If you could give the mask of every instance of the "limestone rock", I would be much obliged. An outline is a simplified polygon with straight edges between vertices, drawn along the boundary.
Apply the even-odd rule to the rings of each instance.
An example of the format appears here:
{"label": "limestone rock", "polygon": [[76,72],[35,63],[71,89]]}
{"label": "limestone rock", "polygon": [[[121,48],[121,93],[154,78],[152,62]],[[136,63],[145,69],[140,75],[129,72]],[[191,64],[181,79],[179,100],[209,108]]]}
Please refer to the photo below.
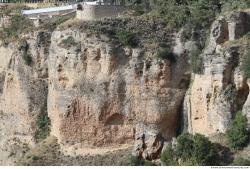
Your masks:
{"label": "limestone rock", "polygon": [[248,13],[244,12],[230,14],[229,18],[221,17],[213,23],[208,45],[204,50],[201,56],[203,70],[198,74],[193,74],[193,81],[191,89],[186,94],[184,104],[184,116],[188,124],[188,131],[191,133],[200,133],[209,136],[218,133],[225,133],[234,113],[242,109],[247,115],[248,107],[248,102],[246,99],[249,93],[249,88],[247,85],[240,68],[243,56],[245,46],[238,44],[231,44],[226,41],[238,39],[245,35],[248,31],[249,20],[250,18]]}
{"label": "limestone rock", "polygon": [[[174,64],[167,60],[157,60],[152,57],[152,53],[139,48],[130,49],[121,47],[110,42],[104,41],[94,36],[89,36],[83,31],[67,29],[63,31],[55,31],[52,35],[48,65],[49,75],[49,84],[48,107],[49,116],[51,120],[51,134],[57,137],[63,149],[67,150],[68,147],[76,145],[87,146],[112,146],[122,144],[132,144],[137,136],[144,134],[146,137],[145,144],[149,147],[146,149],[142,149],[140,154],[146,158],[151,159],[157,158],[162,148],[164,139],[170,139],[176,135],[177,125],[179,117],[179,110],[187,87],[185,80],[189,81],[185,74],[188,69],[187,61],[185,60],[184,56],[179,58],[178,63]],[[62,40],[71,35],[80,48],[76,49],[76,46],[66,49],[59,45]],[[140,147],[140,143],[135,145]]]}

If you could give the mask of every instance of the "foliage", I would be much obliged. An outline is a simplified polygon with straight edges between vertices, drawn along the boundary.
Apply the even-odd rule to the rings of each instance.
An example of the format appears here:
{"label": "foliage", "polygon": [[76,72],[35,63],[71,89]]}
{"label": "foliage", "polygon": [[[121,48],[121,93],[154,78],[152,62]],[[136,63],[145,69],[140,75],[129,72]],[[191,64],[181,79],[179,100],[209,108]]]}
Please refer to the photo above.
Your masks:
{"label": "foliage", "polygon": [[69,15],[67,16],[59,16],[51,19],[41,25],[40,28],[42,28],[52,32],[61,24],[72,18],[74,16]]}
{"label": "foliage", "polygon": [[236,157],[231,165],[234,166],[250,166],[250,160],[245,159],[241,157]]}
{"label": "foliage", "polygon": [[22,33],[29,30],[29,29],[33,28],[33,23],[28,19],[23,16],[19,15],[15,15],[11,17],[10,21],[10,25],[6,27],[3,28],[0,32],[0,39],[4,41],[6,43],[10,42],[9,41],[17,39],[20,35]]}
{"label": "foliage", "polygon": [[223,11],[229,11],[233,10],[242,9],[249,8],[250,6],[250,1],[248,0],[236,0],[238,1],[232,0],[221,0],[222,5],[223,9]]}
{"label": "foliage", "polygon": [[248,78],[250,77],[250,49],[249,47],[246,51],[246,54],[244,55],[244,59],[242,63],[242,67],[241,67],[245,77]]}
{"label": "foliage", "polygon": [[193,148],[193,144],[192,135],[191,135],[187,133],[180,135],[177,139],[178,145],[177,143],[176,150],[176,154],[180,157],[185,160],[189,158],[192,154]]}
{"label": "foliage", "polygon": [[116,31],[116,35],[115,35],[116,37],[122,45],[132,47],[137,47],[138,43],[137,38],[136,40],[135,34],[132,33],[128,31],[124,30],[118,30],[120,31]]}
{"label": "foliage", "polygon": [[46,102],[44,106],[41,110],[41,113],[38,117],[36,122],[37,130],[35,134],[35,139],[37,142],[41,142],[40,141],[45,139],[49,134],[50,130],[49,125],[50,127],[50,120],[48,116],[47,109],[47,104]]}
{"label": "foliage", "polygon": [[22,10],[26,10],[30,9],[30,8],[22,4],[15,4],[10,5],[5,8],[1,9],[1,13],[5,15],[15,14],[19,14],[20,15]]}
{"label": "foliage", "polygon": [[71,36],[67,37],[67,38],[62,40],[62,42],[61,42],[64,47],[71,47],[76,45],[77,44],[72,36]]}
{"label": "foliage", "polygon": [[205,136],[198,134],[196,134],[193,139],[193,149],[192,156],[196,164],[197,163],[199,165],[215,165],[216,161],[214,160],[216,159],[218,154],[217,153],[215,147]]}
{"label": "foliage", "polygon": [[32,58],[29,52],[29,45],[26,40],[23,39],[19,41],[19,48],[18,48],[26,65],[31,65],[32,62]]}
{"label": "foliage", "polygon": [[172,146],[168,146],[165,151],[164,150],[161,157],[161,161],[166,165],[176,165],[178,161],[179,166],[180,165],[216,165],[217,163],[218,154],[218,150],[216,149],[214,144],[209,141],[208,138],[200,134],[192,135],[186,133],[181,135],[177,138],[177,144],[173,149]]}
{"label": "foliage", "polygon": [[174,158],[175,154],[174,155],[175,151],[173,149],[171,144],[167,145],[166,149],[162,152],[161,157],[161,161],[165,164],[163,165],[169,166],[173,166],[177,165],[177,163]]}
{"label": "foliage", "polygon": [[191,34],[191,30],[204,29],[204,30],[208,28],[217,15],[221,13],[221,11],[229,11],[237,9],[244,9],[250,7],[250,1],[248,0],[189,0],[133,0],[117,0],[118,3],[122,2],[133,7],[138,15],[149,12],[154,17],[163,19],[169,28],[170,29],[178,29],[182,27],[186,28]]}
{"label": "foliage", "polygon": [[133,166],[155,166],[155,164],[151,162],[138,157],[132,156],[130,156],[129,161],[130,165]]}
{"label": "foliage", "polygon": [[160,48],[158,52],[157,53],[156,57],[160,59],[166,59],[172,62],[176,62],[176,55],[170,50],[172,49],[170,49],[166,47],[167,48]]}
{"label": "foliage", "polygon": [[227,140],[231,148],[236,150],[244,148],[248,144],[249,140],[249,133],[247,128],[248,126],[248,122],[246,116],[241,113],[242,112],[237,112],[236,116],[235,117],[231,123],[228,130],[227,129],[226,136]]}

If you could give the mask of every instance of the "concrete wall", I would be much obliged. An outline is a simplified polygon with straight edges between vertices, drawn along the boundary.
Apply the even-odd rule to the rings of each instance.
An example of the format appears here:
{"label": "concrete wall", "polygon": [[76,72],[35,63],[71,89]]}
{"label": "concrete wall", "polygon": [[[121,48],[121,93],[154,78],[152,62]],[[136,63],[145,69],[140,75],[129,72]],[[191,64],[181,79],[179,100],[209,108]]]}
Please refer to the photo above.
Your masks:
{"label": "concrete wall", "polygon": [[115,17],[117,16],[126,10],[126,7],[122,6],[118,6],[102,5],[82,5],[82,10],[78,9],[76,13],[76,18],[82,20],[91,20],[100,19],[106,17]]}

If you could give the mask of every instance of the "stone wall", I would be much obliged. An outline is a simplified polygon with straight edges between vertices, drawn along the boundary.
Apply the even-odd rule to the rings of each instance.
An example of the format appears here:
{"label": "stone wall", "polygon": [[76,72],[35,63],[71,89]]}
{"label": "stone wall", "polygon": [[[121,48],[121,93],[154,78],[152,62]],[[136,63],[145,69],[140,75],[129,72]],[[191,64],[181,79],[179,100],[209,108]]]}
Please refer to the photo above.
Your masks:
{"label": "stone wall", "polygon": [[118,15],[126,10],[127,9],[123,6],[119,6],[101,5],[97,6],[93,5],[78,5],[77,14],[76,12],[76,17],[77,19],[86,20],[91,20],[100,19],[106,17],[114,17],[118,16]]}

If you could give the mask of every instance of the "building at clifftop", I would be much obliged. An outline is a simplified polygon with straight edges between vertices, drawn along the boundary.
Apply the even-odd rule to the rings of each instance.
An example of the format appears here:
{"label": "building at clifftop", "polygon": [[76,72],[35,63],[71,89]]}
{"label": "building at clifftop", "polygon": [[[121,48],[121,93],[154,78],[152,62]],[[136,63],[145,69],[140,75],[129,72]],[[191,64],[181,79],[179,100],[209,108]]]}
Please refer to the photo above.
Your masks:
{"label": "building at clifftop", "polygon": [[125,6],[119,5],[113,5],[109,3],[94,4],[90,5],[87,3],[82,3],[84,4],[79,4],[77,5],[76,18],[82,20],[94,20],[103,18],[108,17],[116,17],[122,14],[127,9]]}
{"label": "building at clifftop", "polygon": [[93,20],[100,19],[106,17],[116,17],[118,16],[126,10],[126,7],[122,5],[115,5],[114,0],[96,0],[98,1],[84,2],[63,6],[53,7],[47,8],[43,8],[27,10],[22,10],[22,14],[27,17],[34,20],[39,19],[50,18],[54,16],[60,16],[69,14],[77,12],[76,13],[76,18],[82,20]]}

